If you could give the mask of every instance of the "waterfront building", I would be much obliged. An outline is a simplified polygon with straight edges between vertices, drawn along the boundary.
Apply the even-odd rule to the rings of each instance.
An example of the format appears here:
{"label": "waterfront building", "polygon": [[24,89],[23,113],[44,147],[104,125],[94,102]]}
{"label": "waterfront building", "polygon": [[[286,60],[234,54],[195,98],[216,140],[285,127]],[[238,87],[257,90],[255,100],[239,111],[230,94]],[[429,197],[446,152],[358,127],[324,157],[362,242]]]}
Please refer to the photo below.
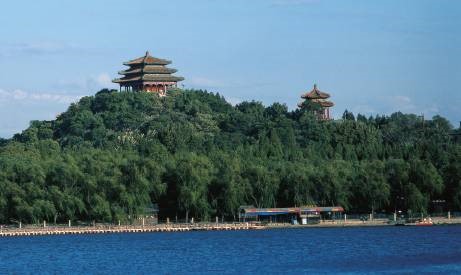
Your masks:
{"label": "waterfront building", "polygon": [[178,71],[172,68],[168,68],[167,65],[171,64],[171,61],[154,57],[150,55],[148,50],[145,55],[141,57],[122,63],[130,68],[119,72],[123,77],[115,79],[112,81],[120,85],[120,91],[144,91],[157,93],[163,97],[168,89],[172,87],[177,87],[177,83],[185,79],[182,77],[172,75]]}
{"label": "waterfront building", "polygon": [[311,206],[282,208],[256,208],[252,206],[241,206],[239,209],[239,221],[243,222],[248,221],[282,222],[289,222],[293,224],[299,224],[319,223],[321,219],[334,220],[342,219],[342,215],[344,210],[341,206],[324,207]]}
{"label": "waterfront building", "polygon": [[138,225],[154,225],[158,224],[158,218],[159,208],[157,203],[153,203],[155,204],[150,204],[150,206],[145,208],[143,212],[144,212],[143,215],[138,215],[137,220],[133,222],[133,224]]}
{"label": "waterfront building", "polygon": [[316,84],[314,84],[314,86],[312,90],[301,95],[301,98],[304,99],[304,102],[299,104],[299,107],[301,107],[307,102],[305,101],[310,102],[317,105],[319,110],[315,110],[315,112],[319,119],[324,120],[329,120],[331,119],[330,112],[330,108],[334,106],[334,103],[328,100],[329,97],[330,99],[330,94],[323,92],[318,89]]}

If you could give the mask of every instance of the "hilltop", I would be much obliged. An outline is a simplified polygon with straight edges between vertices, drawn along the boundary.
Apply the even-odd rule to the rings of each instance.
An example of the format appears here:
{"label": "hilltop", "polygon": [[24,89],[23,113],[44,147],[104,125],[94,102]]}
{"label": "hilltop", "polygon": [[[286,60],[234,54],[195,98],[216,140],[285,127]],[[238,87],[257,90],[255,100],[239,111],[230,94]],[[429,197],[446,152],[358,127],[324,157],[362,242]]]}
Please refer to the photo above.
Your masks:
{"label": "hilltop", "polygon": [[461,210],[461,145],[453,140],[450,134],[453,128],[447,120],[439,116],[426,121],[417,115],[397,113],[388,116],[366,117],[345,111],[343,118],[335,121],[318,121],[307,106],[290,112],[286,105],[275,103],[267,107],[258,102],[244,102],[232,107],[221,95],[202,91],[171,90],[166,97],[144,92],[132,93],[102,90],[94,96],[84,97],[52,121],[31,121],[30,127],[8,140],[0,140],[0,223],[9,223],[13,221],[36,222],[43,220],[62,222],[69,220],[124,221],[141,214],[154,203],[159,203],[161,217],[193,217],[205,219],[218,215],[231,219],[235,217],[239,206],[251,204],[260,207],[307,205],[341,205],[350,212],[393,211],[397,208],[416,212],[437,211],[432,200],[446,200],[445,209]]}

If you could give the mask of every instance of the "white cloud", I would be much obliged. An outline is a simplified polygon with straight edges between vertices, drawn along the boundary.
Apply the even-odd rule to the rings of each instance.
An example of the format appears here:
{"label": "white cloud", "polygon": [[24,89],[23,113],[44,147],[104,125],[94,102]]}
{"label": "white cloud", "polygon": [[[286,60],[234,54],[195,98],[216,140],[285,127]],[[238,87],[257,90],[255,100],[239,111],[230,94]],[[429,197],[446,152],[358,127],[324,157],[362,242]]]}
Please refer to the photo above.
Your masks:
{"label": "white cloud", "polygon": [[226,85],[221,81],[208,78],[204,77],[191,77],[188,81],[189,84],[194,86],[203,87],[211,87],[213,88],[222,87]]}
{"label": "white cloud", "polygon": [[81,95],[70,94],[63,92],[34,92],[22,90],[12,90],[0,89],[0,138],[10,137],[14,134],[19,132],[23,129],[27,128],[31,120],[47,120],[56,118],[56,115],[66,110],[69,104],[76,102],[83,96]]}
{"label": "white cloud", "polygon": [[368,98],[365,100],[360,102],[356,102],[349,103],[350,108],[346,107],[355,114],[359,113],[367,116],[372,115],[389,115],[396,112],[400,112],[410,114],[415,114],[419,115],[423,114],[428,118],[446,111],[445,109],[441,110],[439,107],[439,103],[433,101],[431,102],[427,102],[417,99],[416,100],[407,95],[399,94],[401,95],[396,95],[380,96],[376,98]]}
{"label": "white cloud", "polygon": [[19,100],[25,99],[27,97],[27,93],[21,90],[14,90],[11,94],[14,99]]}
{"label": "white cloud", "polygon": [[96,51],[91,49],[81,47],[74,44],[65,43],[59,42],[54,42],[46,41],[44,42],[35,42],[13,43],[8,43],[0,44],[0,55],[9,57],[20,54],[41,55],[51,55],[67,53],[90,53]]}
{"label": "white cloud", "polygon": [[32,92],[28,92],[21,90],[5,91],[7,90],[0,89],[0,102],[5,102],[9,103],[12,101],[35,101],[65,103],[69,104],[70,103],[78,101],[83,95],[71,95],[63,93],[48,93]]}
{"label": "white cloud", "polygon": [[416,107],[413,103],[411,99],[407,96],[401,95],[398,95],[394,96],[390,96],[389,99],[388,99],[391,106],[391,107],[397,111],[408,112],[413,111]]}
{"label": "white cloud", "polygon": [[96,91],[104,88],[113,89],[117,89],[117,84],[113,83],[111,78],[109,74],[107,73],[100,73],[99,75],[93,76],[88,77],[85,81],[85,86],[84,84],[85,91],[88,91],[92,93],[96,92]]}
{"label": "white cloud", "polygon": [[242,102],[243,102],[243,100],[239,98],[233,97],[231,97],[225,96],[225,100],[229,103],[234,106]]}
{"label": "white cloud", "polygon": [[191,86],[194,88],[206,88],[221,89],[225,88],[229,89],[230,88],[235,89],[248,90],[258,88],[270,87],[275,83],[264,82],[244,81],[242,80],[238,81],[234,79],[232,80],[221,80],[204,77],[189,77],[186,82],[186,87]]}
{"label": "white cloud", "polygon": [[418,114],[423,114],[428,117],[431,117],[435,115],[440,113],[440,109],[436,102],[432,102],[426,103],[415,101],[408,96],[404,95],[396,95],[394,96],[390,96],[386,97],[384,101],[385,105],[384,113],[391,113],[398,112]]}
{"label": "white cloud", "polygon": [[107,87],[114,86],[114,82],[113,84],[111,78],[108,73],[102,73],[96,77],[96,81],[99,85],[103,87]]}
{"label": "white cloud", "polygon": [[68,80],[61,80],[54,84],[54,88],[58,90],[63,90],[68,91],[74,93],[93,93],[99,90],[105,88],[112,89],[116,89],[119,87],[114,83],[112,83],[112,79],[108,73],[103,72],[97,75],[89,76],[85,78]]}
{"label": "white cloud", "polygon": [[21,52],[24,52],[36,54],[44,54],[57,53],[67,49],[72,48],[71,46],[65,44],[52,42],[42,42],[38,43],[23,43],[14,45],[14,49]]}
{"label": "white cloud", "polygon": [[373,114],[377,113],[375,109],[371,106],[366,104],[361,104],[363,105],[358,105],[353,107],[351,111],[355,114],[369,115],[373,115]]}

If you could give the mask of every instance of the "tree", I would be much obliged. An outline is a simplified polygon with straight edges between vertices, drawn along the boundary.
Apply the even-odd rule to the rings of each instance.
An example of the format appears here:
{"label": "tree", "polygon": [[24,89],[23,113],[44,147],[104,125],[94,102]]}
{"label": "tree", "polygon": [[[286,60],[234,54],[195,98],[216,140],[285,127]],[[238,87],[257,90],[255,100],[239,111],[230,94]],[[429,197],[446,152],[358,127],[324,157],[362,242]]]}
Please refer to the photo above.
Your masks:
{"label": "tree", "polygon": [[177,181],[178,189],[178,203],[180,208],[185,211],[186,221],[188,221],[190,213],[198,215],[204,219],[208,218],[209,205],[207,201],[207,189],[212,179],[213,167],[208,158],[191,153],[181,153],[176,161],[175,180]]}
{"label": "tree", "polygon": [[322,121],[316,116],[321,106],[308,101],[295,110],[289,110],[285,104],[276,103],[266,106],[257,101],[245,102],[232,106],[221,95],[199,90],[186,91],[177,89],[168,92],[168,97],[161,97],[152,93],[121,93],[111,90],[103,90],[92,96],[83,97],[52,121],[32,121],[27,129],[9,139],[0,139],[0,223],[39,222],[44,219],[57,222],[65,222],[69,219],[87,221],[129,221],[143,214],[147,208],[158,202],[161,218],[183,215],[206,219],[215,214],[235,219],[239,206],[251,204],[260,207],[289,206],[311,204],[326,206],[339,205],[352,212],[406,209],[414,211],[431,211],[431,200],[446,200],[448,210],[461,211],[461,146],[450,123],[439,115],[427,120],[418,115],[398,113],[367,118],[359,113],[356,118],[346,109],[343,120]]}
{"label": "tree", "polygon": [[280,182],[279,201],[281,205],[287,207],[294,206],[315,205],[314,197],[315,193],[315,188],[314,183],[311,178],[315,172],[313,167],[304,165],[300,163],[284,163],[282,170],[280,173]]}
{"label": "tree", "polygon": [[386,180],[384,176],[384,164],[380,161],[371,161],[373,162],[359,164],[357,168],[356,181],[356,188],[355,192],[358,196],[356,199],[363,202],[373,214],[377,208],[385,207],[389,203],[390,187]]}
{"label": "tree", "polygon": [[251,188],[247,181],[243,180],[241,175],[242,173],[241,161],[238,156],[234,155],[220,153],[216,153],[212,159],[216,169],[216,177],[215,175],[209,189],[209,193],[208,197],[216,211],[219,214],[232,217],[235,221],[240,205],[245,205],[248,199]]}
{"label": "tree", "polygon": [[355,121],[355,117],[353,113],[348,111],[349,110],[345,110],[342,116],[342,119],[345,120],[350,120]]}
{"label": "tree", "polygon": [[461,147],[457,147],[453,152],[454,153],[450,156],[449,163],[443,170],[443,174],[444,180],[445,185],[444,196],[447,200],[448,205],[449,209],[461,209]]}
{"label": "tree", "polygon": [[251,199],[250,201],[256,206],[260,208],[263,207],[275,207],[279,183],[279,180],[276,174],[270,172],[267,168],[261,165],[255,164],[248,164],[246,169],[244,170],[243,175],[244,180],[246,180],[248,185],[251,186],[251,191],[249,195]]}

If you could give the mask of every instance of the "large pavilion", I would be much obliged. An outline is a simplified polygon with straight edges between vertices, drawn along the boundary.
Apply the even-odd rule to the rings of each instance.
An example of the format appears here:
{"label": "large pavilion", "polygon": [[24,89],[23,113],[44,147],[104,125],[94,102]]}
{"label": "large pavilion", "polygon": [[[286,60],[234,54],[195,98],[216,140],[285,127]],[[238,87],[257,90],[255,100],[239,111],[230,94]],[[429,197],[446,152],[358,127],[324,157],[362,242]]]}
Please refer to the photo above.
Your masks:
{"label": "large pavilion", "polygon": [[129,68],[118,73],[124,76],[113,80],[114,83],[118,83],[120,86],[120,91],[140,91],[155,92],[162,96],[166,94],[167,89],[173,87],[177,87],[177,83],[183,80],[185,78],[172,75],[178,70],[166,67],[171,63],[171,61],[154,57],[150,55],[148,50],[144,56],[123,63],[124,65],[129,66]]}

